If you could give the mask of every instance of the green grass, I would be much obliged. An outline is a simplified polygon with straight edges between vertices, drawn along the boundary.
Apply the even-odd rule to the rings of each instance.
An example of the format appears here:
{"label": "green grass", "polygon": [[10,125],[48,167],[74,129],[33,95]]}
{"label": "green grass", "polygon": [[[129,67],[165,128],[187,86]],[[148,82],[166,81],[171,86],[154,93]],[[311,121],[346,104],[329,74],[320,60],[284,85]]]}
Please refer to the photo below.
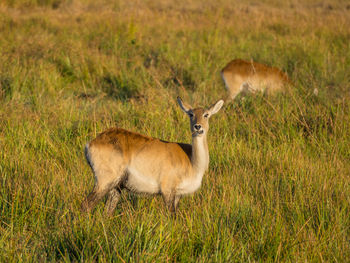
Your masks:
{"label": "green grass", "polygon": [[[228,1],[115,1],[5,0],[0,7],[0,262],[32,261],[131,262],[273,262],[350,262],[350,47],[349,6],[346,1],[288,1],[282,2],[273,0],[236,2]],[[271,97],[256,95],[226,107],[212,119],[209,134],[210,166],[199,192],[182,198],[176,219],[170,216],[159,197],[138,197],[125,192],[113,218],[103,216],[103,202],[89,215],[80,212],[80,204],[93,186],[93,176],[84,158],[83,146],[100,132],[110,127],[117,126],[170,141],[191,142],[187,119],[176,104],[177,94],[194,105],[209,105],[226,94],[218,71],[233,58],[253,59],[286,70],[296,86],[286,93]],[[311,96],[316,87],[319,91],[319,97]]]}

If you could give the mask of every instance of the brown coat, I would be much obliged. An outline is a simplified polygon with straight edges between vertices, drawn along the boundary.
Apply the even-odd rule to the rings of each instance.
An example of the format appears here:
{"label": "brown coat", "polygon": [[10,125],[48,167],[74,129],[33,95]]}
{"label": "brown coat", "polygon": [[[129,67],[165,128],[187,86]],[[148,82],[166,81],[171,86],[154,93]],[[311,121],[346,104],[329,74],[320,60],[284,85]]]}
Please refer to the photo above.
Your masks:
{"label": "brown coat", "polygon": [[271,67],[257,62],[243,60],[241,59],[235,59],[228,63],[221,71],[221,75],[225,83],[226,88],[228,92],[227,99],[232,100],[240,93],[246,94],[248,92],[265,91],[272,93],[282,90],[286,84],[290,84],[290,81],[286,73],[275,67]]}

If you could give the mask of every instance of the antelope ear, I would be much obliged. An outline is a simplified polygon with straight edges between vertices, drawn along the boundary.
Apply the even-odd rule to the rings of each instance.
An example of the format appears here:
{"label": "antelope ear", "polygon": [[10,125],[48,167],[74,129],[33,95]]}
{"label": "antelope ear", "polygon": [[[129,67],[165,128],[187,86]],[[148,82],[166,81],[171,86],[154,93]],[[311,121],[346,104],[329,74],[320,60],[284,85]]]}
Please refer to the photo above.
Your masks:
{"label": "antelope ear", "polygon": [[224,102],[222,99],[218,101],[214,104],[208,109],[208,113],[211,115],[216,114],[222,107],[224,103]]}
{"label": "antelope ear", "polygon": [[179,105],[182,110],[186,113],[192,109],[192,107],[188,104],[182,101],[183,100],[179,97],[177,97],[177,100]]}

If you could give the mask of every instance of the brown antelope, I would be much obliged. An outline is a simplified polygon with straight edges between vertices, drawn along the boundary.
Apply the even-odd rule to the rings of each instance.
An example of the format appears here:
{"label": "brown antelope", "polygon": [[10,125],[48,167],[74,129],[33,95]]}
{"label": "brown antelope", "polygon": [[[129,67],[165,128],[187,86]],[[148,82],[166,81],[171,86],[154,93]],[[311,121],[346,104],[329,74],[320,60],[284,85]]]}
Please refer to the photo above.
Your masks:
{"label": "brown antelope", "polygon": [[192,136],[192,145],[183,143],[169,142],[146,136],[119,128],[111,128],[101,133],[85,147],[85,154],[95,176],[95,184],[93,190],[82,203],[83,210],[89,211],[108,193],[105,211],[109,215],[113,213],[119,200],[122,188],[136,193],[161,194],[169,210],[174,213],[181,196],[195,192],[200,187],[203,176],[208,167],[209,161],[209,155],[207,141],[207,135],[209,127],[208,121],[211,116],[220,110],[224,102],[220,100],[207,109],[199,108],[194,109],[189,105],[185,103],[178,97],[179,106],[189,116]]}
{"label": "brown antelope", "polygon": [[234,100],[237,95],[240,94],[245,95],[250,92],[253,93],[257,91],[267,91],[268,93],[272,93],[276,91],[283,90],[284,86],[291,83],[286,73],[282,72],[282,71],[275,67],[271,67],[266,65],[251,61],[247,61],[239,59],[235,59],[230,62],[222,69],[221,74],[227,90],[228,94],[226,100]]}

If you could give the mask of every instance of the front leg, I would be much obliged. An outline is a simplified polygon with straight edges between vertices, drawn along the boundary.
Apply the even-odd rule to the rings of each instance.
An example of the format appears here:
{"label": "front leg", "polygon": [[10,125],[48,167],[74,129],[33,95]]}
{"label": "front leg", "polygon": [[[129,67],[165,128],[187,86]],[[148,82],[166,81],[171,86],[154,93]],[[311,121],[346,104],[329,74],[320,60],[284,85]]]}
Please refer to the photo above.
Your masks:
{"label": "front leg", "polygon": [[179,195],[175,196],[174,204],[175,212],[177,211],[178,203],[181,197],[182,196]]}
{"label": "front leg", "polygon": [[175,214],[176,210],[175,212],[176,207],[175,203],[176,197],[173,193],[163,193],[162,195],[166,206],[171,213],[174,214]]}

